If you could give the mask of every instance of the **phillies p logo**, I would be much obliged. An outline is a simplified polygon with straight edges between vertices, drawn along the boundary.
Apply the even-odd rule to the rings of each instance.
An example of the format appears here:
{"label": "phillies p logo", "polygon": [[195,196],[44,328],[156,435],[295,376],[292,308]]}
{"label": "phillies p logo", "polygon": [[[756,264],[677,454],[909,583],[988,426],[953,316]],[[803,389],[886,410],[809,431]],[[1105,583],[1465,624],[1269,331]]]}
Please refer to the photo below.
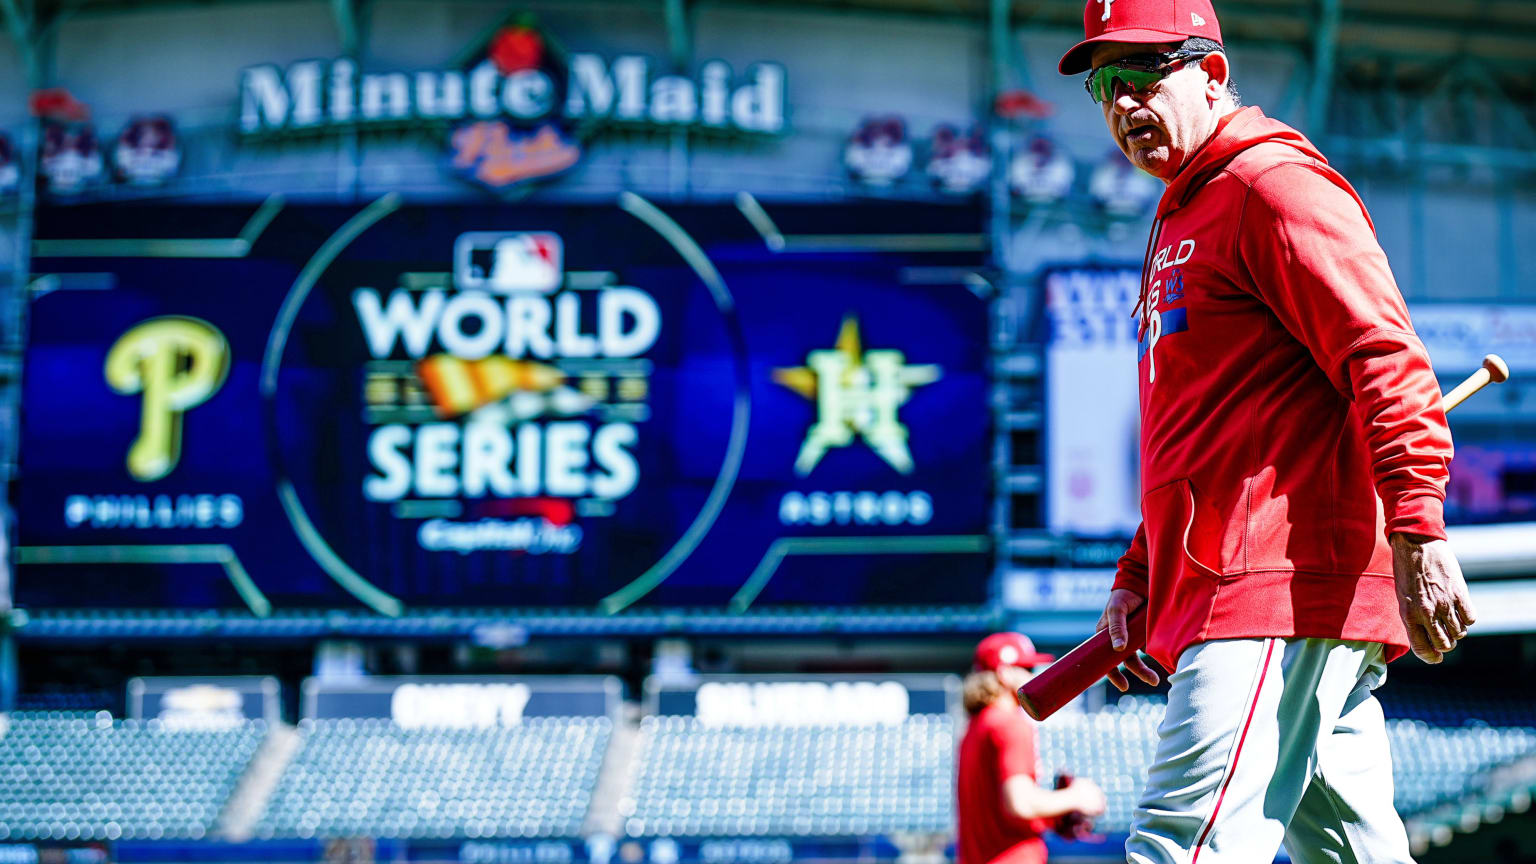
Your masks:
{"label": "phillies p logo", "polygon": [[111,389],[123,395],[141,394],[140,432],[127,453],[127,470],[136,479],[147,482],[165,477],[179,461],[182,414],[210,398],[224,382],[229,366],[229,347],[223,334],[207,322],[190,317],[170,316],[145,320],[128,331],[110,348],[103,373]]}

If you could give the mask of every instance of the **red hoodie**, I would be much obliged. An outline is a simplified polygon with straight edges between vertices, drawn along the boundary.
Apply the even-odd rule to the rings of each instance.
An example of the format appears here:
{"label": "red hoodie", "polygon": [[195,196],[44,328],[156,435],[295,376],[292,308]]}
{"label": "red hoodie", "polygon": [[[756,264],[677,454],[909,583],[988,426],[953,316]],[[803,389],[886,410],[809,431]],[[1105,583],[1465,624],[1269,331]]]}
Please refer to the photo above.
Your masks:
{"label": "red hoodie", "polygon": [[1171,671],[1186,646],[1219,638],[1320,637],[1386,643],[1390,660],[1405,653],[1408,642],[1396,603],[1389,533],[1406,532],[1444,539],[1442,507],[1452,445],[1435,376],[1358,195],[1300,133],[1250,107],[1224,117],[1210,141],[1185,164],[1160,201],[1144,272],[1138,369],[1141,412],[1142,527],[1120,564],[1115,585],[1148,598],[1148,654]]}

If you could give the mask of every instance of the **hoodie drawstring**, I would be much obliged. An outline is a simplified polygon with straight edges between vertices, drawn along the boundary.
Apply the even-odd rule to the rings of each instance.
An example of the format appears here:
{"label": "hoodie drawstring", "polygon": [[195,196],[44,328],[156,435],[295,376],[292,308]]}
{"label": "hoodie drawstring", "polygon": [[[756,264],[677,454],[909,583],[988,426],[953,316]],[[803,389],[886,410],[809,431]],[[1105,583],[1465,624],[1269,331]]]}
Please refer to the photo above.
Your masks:
{"label": "hoodie drawstring", "polygon": [[1141,270],[1138,302],[1133,310],[1133,316],[1137,321],[1137,342],[1139,343],[1145,332],[1147,318],[1142,313],[1149,297],[1149,275],[1148,271],[1154,249],[1158,240],[1163,222],[1162,215],[1157,215],[1151,228]]}

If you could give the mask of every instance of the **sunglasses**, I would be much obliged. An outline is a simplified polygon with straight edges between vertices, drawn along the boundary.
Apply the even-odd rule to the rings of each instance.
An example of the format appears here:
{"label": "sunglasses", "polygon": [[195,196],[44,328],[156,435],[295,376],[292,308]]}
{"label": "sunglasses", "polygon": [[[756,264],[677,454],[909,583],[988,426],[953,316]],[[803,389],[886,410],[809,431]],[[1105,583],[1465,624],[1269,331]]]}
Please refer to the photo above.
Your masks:
{"label": "sunglasses", "polygon": [[1171,52],[1127,56],[1094,69],[1089,73],[1084,83],[1085,88],[1096,103],[1113,101],[1117,82],[1123,83],[1135,93],[1146,90],[1173,72],[1176,66],[1189,60],[1206,57],[1209,52],[1176,50]]}

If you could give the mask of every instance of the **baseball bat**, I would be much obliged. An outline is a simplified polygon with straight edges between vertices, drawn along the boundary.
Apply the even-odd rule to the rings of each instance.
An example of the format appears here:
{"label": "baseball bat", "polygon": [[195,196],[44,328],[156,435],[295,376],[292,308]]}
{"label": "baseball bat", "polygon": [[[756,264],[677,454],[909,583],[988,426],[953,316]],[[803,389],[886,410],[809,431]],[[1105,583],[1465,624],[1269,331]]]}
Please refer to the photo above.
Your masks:
{"label": "baseball bat", "polygon": [[[1145,645],[1146,637],[1145,602],[1127,616],[1127,645],[1117,652],[1111,646],[1107,629],[1097,632],[1030,680],[1016,694],[1019,704],[1034,720],[1044,720],[1102,678]],[[1502,358],[1491,354],[1485,356],[1481,368],[1441,397],[1443,410],[1449,412],[1487,384],[1505,382],[1509,376],[1508,366]]]}
{"label": "baseball bat", "polygon": [[1501,383],[1507,380],[1509,376],[1508,366],[1502,358],[1494,354],[1488,354],[1483,358],[1482,365],[1478,370],[1442,397],[1442,406],[1445,413],[1450,411],[1489,383]]}

